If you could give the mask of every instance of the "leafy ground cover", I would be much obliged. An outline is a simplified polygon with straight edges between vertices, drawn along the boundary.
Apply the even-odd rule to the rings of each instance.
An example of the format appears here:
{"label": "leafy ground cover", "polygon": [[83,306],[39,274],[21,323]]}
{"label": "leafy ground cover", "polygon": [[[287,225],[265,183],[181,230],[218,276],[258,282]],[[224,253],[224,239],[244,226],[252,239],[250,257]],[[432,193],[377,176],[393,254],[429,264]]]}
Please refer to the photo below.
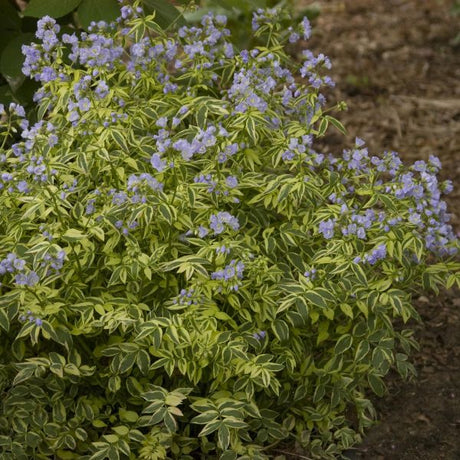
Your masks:
{"label": "leafy ground cover", "polygon": [[[411,160],[427,159],[431,153],[437,153],[443,150],[438,147],[442,147],[442,142],[448,139],[447,135],[455,132],[455,123],[456,105],[455,100],[443,98],[442,95],[427,97],[426,91],[422,96],[418,94],[412,95],[403,85],[399,86],[400,81],[408,84],[409,79],[401,78],[398,72],[408,72],[410,74],[410,69],[414,70],[414,74],[410,76],[418,81],[426,78],[424,91],[432,83],[432,76],[430,72],[430,61],[425,62],[422,68],[416,60],[411,58],[418,56],[432,56],[434,65],[439,65],[443,62],[437,62],[438,54],[445,57],[447,49],[447,55],[451,49],[446,43],[449,43],[450,35],[447,34],[441,38],[436,35],[431,35],[431,27],[421,27],[423,40],[419,42],[417,33],[413,36],[407,33],[409,23],[412,27],[414,19],[426,19],[428,24],[437,24],[442,16],[438,16],[444,14],[441,2],[431,5],[431,9],[420,9],[411,10],[410,5],[404,5],[394,2],[391,5],[391,15],[385,16],[389,3],[385,7],[377,3],[376,9],[368,10],[368,5],[365,3],[327,2],[328,11],[325,13],[325,24],[330,20],[332,25],[329,29],[320,23],[319,27],[321,28],[317,34],[316,38],[320,48],[323,47],[322,40],[331,41],[331,36],[337,35],[337,31],[343,34],[338,41],[345,44],[334,49],[334,43],[331,43],[331,49],[329,52],[334,57],[334,52],[337,52],[337,61],[340,61],[340,58],[345,57],[345,62],[351,66],[335,67],[338,69],[338,80],[347,82],[337,93],[331,95],[331,98],[344,99],[351,102],[349,117],[351,117],[348,123],[350,135],[353,136],[354,111],[358,107],[359,115],[362,116],[363,125],[369,126],[370,114],[384,124],[380,127],[370,123],[373,132],[383,132],[388,136],[382,138],[377,137],[374,146],[380,151],[387,149],[407,150],[409,153],[405,158]],[[382,403],[378,403],[381,412],[388,418],[375,430],[371,431],[365,443],[357,449],[351,451],[350,456],[354,458],[457,458],[458,452],[455,451],[456,427],[458,427],[458,420],[456,420],[456,389],[454,386],[456,367],[455,364],[458,358],[458,347],[455,346],[455,326],[458,324],[458,316],[450,307],[455,306],[455,300],[451,293],[443,293],[441,296],[442,304],[438,305],[439,299],[435,305],[430,305],[430,298],[421,295],[417,302],[422,316],[428,324],[428,329],[419,328],[419,340],[423,343],[418,363],[421,372],[418,382],[427,387],[428,391],[424,393],[418,391],[418,388],[413,386],[402,386],[399,378],[390,381],[390,394],[394,395]],[[435,121],[439,122],[438,118],[451,125],[443,137],[438,135],[441,145],[428,144],[431,146],[426,150],[419,146],[425,147],[426,140],[423,135],[431,134],[436,131],[436,124],[425,126],[423,131],[417,131],[422,134],[421,139],[412,139],[412,143],[409,142],[409,147],[418,146],[417,151],[406,148],[407,139],[411,136],[406,136],[406,131],[414,127],[411,124],[413,119],[418,120],[418,116],[425,124],[434,111]],[[228,224],[236,231],[239,225],[233,225],[234,218],[228,212],[220,212],[210,217],[210,226],[215,235],[219,235],[225,229],[215,226],[219,224]],[[384,37],[386,41],[383,44],[380,42],[381,39],[373,36],[373,30],[378,30],[380,34],[382,29],[382,16],[388,19],[389,25],[383,19],[383,25],[386,25],[388,30],[398,29],[398,26],[403,26],[404,33],[401,36],[396,32],[396,39],[392,41],[388,37]],[[84,452],[88,445],[79,444],[78,452],[70,446],[76,442],[71,436],[68,439],[64,436],[63,441],[74,452],[69,455],[61,456],[58,451],[58,458],[76,458],[74,456]],[[349,335],[341,338],[333,349],[335,354],[342,354],[352,346]],[[96,453],[90,458],[105,458],[106,454],[115,450],[113,446],[109,446],[107,443],[93,442],[94,447],[102,447],[102,451]],[[337,150],[342,141],[338,141],[335,136],[327,136],[326,142],[321,143],[326,153],[332,147]],[[84,239],[81,232],[69,229],[62,236],[64,242]],[[224,269],[211,272],[211,280],[220,280],[229,281],[225,275],[226,270],[233,267],[234,260]],[[123,357],[123,365],[128,364],[127,367],[122,367],[119,359],[118,364],[112,364],[111,373],[117,370],[122,374],[131,369],[133,363]],[[286,337],[284,323],[274,321],[284,327],[279,328],[275,327],[274,333],[277,341],[287,343],[289,337]],[[31,279],[28,276],[26,278],[21,274],[16,277],[16,284],[34,286],[39,280],[35,273],[35,278]],[[228,427],[225,435],[224,431],[219,428],[218,446],[224,450],[229,443]],[[149,162],[160,174],[166,166],[160,159],[158,154],[154,154]],[[122,422],[132,422],[136,414],[121,407],[119,412],[119,417]],[[328,224],[331,220],[321,222],[319,233],[322,233],[325,239],[332,239],[334,230],[321,224]],[[119,390],[120,377],[114,375],[110,379],[108,385],[109,392],[116,393]],[[398,114],[398,104],[404,106],[404,101],[411,101],[414,105],[413,109],[414,112]],[[145,369],[142,358],[137,364],[142,375],[163,365],[162,360],[158,360],[151,369]],[[248,338],[258,342],[255,344],[258,346],[268,333],[263,328]],[[168,211],[169,208],[159,204],[160,213],[168,221],[173,220],[174,213]],[[100,85],[95,88],[96,95],[102,99],[107,96],[108,88]],[[113,428],[114,432],[123,437],[129,432],[131,432],[127,426],[118,426]],[[165,403],[173,406],[175,410],[180,401],[169,399],[168,403],[167,400],[171,393],[166,396],[161,387],[160,399],[166,396]],[[426,48],[424,54],[417,51],[415,54],[408,44],[432,48],[432,55]],[[119,436],[103,434],[102,436],[108,443],[119,443]],[[88,99],[81,99],[80,101],[84,105],[78,106],[82,112],[87,113],[90,102]],[[346,26],[341,29],[335,25],[332,20],[338,17],[347,22]],[[114,132],[113,139],[124,151],[125,146],[121,135],[117,137]],[[164,416],[164,423],[168,431],[175,431],[174,418],[169,424]],[[31,316],[31,321],[35,321],[36,326],[43,326],[43,330],[45,330],[45,320],[42,321],[40,317],[35,318]],[[385,87],[385,80],[380,80],[381,75],[386,76],[386,71],[390,70],[390,75],[393,78],[389,80],[390,83]],[[304,276],[311,279],[308,282],[313,281],[317,276],[316,271],[306,271]],[[369,261],[370,265],[374,265],[378,255],[365,256],[365,262]],[[233,420],[230,428],[241,429],[243,421]],[[319,380],[313,399],[321,400],[320,393],[317,389],[324,385]],[[69,112],[69,121],[75,126],[79,117],[72,114],[75,112]],[[49,74],[43,72],[40,77],[45,83],[56,78],[50,78]],[[86,433],[84,429],[80,429],[78,438],[84,443],[86,439]],[[210,231],[199,226],[198,236],[202,238]],[[14,266],[19,271],[24,269],[24,261],[16,259],[17,265]],[[168,118],[158,118],[157,127],[164,127]],[[152,179],[149,173],[141,176],[142,180],[147,178],[156,186],[159,184]],[[239,284],[230,286],[230,291],[244,292],[245,286],[241,290],[238,290]],[[235,458],[235,452],[226,452],[221,458]],[[36,375],[35,384],[43,384],[42,375]],[[409,433],[416,441],[410,445],[406,443]],[[408,413],[401,416],[401,413],[392,409],[402,407]],[[249,125],[246,128],[247,134],[251,140],[254,129],[250,129]],[[287,151],[282,154],[287,157],[282,159],[289,162],[291,158],[289,156],[292,152]],[[93,201],[88,204],[90,211],[86,211],[86,214],[93,214]],[[191,420],[197,423],[208,421],[200,418],[201,415]],[[97,439],[96,436],[98,434],[90,428],[91,440]],[[53,417],[61,418],[60,411],[56,412],[53,405]],[[203,130],[206,127],[199,124],[203,121],[198,114],[196,121]],[[149,394],[149,398],[159,399],[158,392]],[[245,265],[235,267],[239,276]],[[178,458],[199,458],[194,456],[181,457],[185,450],[178,454]],[[122,397],[116,398],[116,406],[126,399]],[[29,435],[26,441],[29,443],[37,444],[37,438],[29,440]],[[357,264],[361,262],[361,256],[353,259],[353,263]],[[213,217],[222,217],[223,222],[214,222]],[[452,109],[455,114],[451,116],[446,114],[447,109]],[[120,221],[115,222],[115,227],[120,228],[124,223]],[[439,400],[439,395],[446,396],[445,404]],[[219,423],[219,426],[226,426],[226,423],[214,420],[209,421]],[[352,316],[347,308],[342,310],[345,315]],[[313,84],[317,82],[317,75],[312,76],[313,80],[309,81]],[[55,226],[63,232],[63,222]],[[180,400],[186,399],[189,392],[181,393],[185,398],[179,397]],[[26,411],[27,402],[23,404],[22,416]],[[353,101],[355,96],[363,99],[356,99],[357,102],[353,109]],[[173,205],[176,197],[176,192],[173,193],[171,203]],[[133,48],[132,54],[138,57],[138,50]],[[206,456],[212,448],[205,445]],[[124,278],[120,275],[121,284],[125,284],[126,274]],[[436,115],[436,109],[442,110],[442,116]],[[23,184],[17,187],[20,192],[24,191]],[[111,424],[118,416],[112,416],[109,421]],[[129,229],[122,229],[125,236],[129,233]],[[328,337],[321,338],[321,333],[317,345]],[[53,367],[56,375],[63,372]],[[348,419],[352,418],[352,412],[345,414]],[[173,121],[173,125],[176,126],[182,122],[178,119],[177,122]],[[452,176],[452,170],[447,168],[448,174],[446,176]],[[446,81],[445,73],[440,73],[444,82]],[[153,423],[157,410],[148,424]],[[139,438],[145,436],[139,432],[135,433]],[[367,63],[373,69],[371,72],[366,68]],[[113,356],[112,352],[102,355],[108,357]],[[356,135],[368,130],[359,129]],[[400,48],[405,51],[399,56],[398,51]],[[56,353],[49,353],[62,361]],[[182,412],[175,411],[175,415],[182,416]],[[342,444],[344,447],[347,444],[350,445],[345,439]],[[275,458],[278,460],[288,458],[280,456]],[[57,367],[62,368],[62,365],[59,362],[56,362]],[[375,387],[375,379],[373,379],[374,385],[369,381],[371,387]],[[154,455],[154,458],[165,458],[161,453],[160,457]],[[31,375],[28,375],[20,381],[27,380]],[[64,192],[62,200],[66,198],[67,192]],[[359,105],[363,101],[368,104],[363,106]],[[188,146],[184,139],[181,145]],[[318,453],[316,458],[325,458]],[[21,429],[14,431],[25,433],[25,431]],[[49,142],[51,148],[56,142]],[[348,292],[355,292],[350,286]],[[174,340],[174,333],[168,332]],[[132,349],[126,347],[129,355]],[[252,456],[241,457],[242,458],[257,458]],[[41,385],[43,388],[48,388],[47,384]],[[134,405],[139,405],[138,397]],[[406,422],[406,425],[401,425],[401,420]],[[132,175],[129,180],[138,178]],[[107,232],[113,232],[112,228],[107,229]],[[404,391],[406,388],[409,388],[407,395]],[[399,45],[401,42],[405,45],[402,48]],[[182,154],[183,160],[189,160]],[[401,281],[403,278],[396,278],[396,281]],[[144,383],[150,380],[150,374]],[[305,455],[299,455],[301,458],[307,458]],[[433,374],[436,377],[433,379],[429,376]],[[92,77],[99,76],[93,72]],[[169,276],[166,289],[169,287]],[[396,425],[396,431],[393,431],[393,426]],[[43,453],[46,456],[50,449]],[[80,263],[77,264],[81,273]],[[167,373],[170,378],[172,371]],[[430,111],[427,116],[424,111]],[[154,383],[161,384],[163,380]],[[144,127],[138,128],[138,125],[135,126],[136,130]],[[209,146],[212,147],[214,145],[214,141]],[[78,352],[72,356],[79,356]],[[122,451],[129,451],[129,447]],[[346,35],[351,32],[350,38]],[[202,182],[202,179],[193,182]],[[57,254],[66,254],[62,251]],[[61,257],[58,257],[59,261],[62,262]],[[372,257],[375,257],[371,263],[370,261]],[[105,349],[107,351],[115,346]],[[373,390],[378,394],[382,392]],[[396,17],[399,18],[396,22],[394,19]],[[69,111],[74,110],[69,106]],[[320,127],[319,132],[324,132]],[[85,130],[82,135],[87,135]],[[190,157],[196,152],[191,152]],[[180,291],[180,296],[185,289]],[[107,377],[108,373],[101,376]],[[275,415],[280,416],[280,411]],[[391,53],[397,53],[393,57]],[[449,95],[452,95],[452,87]],[[356,142],[358,148],[361,145]],[[134,230],[136,226],[129,228]],[[110,382],[116,382],[112,386]],[[430,410],[436,413],[434,416]],[[93,423],[93,426],[101,428]],[[260,428],[254,425],[254,429]],[[387,66],[386,61],[391,63]],[[427,310],[426,304],[430,305]],[[352,36],[354,32],[358,35]],[[385,71],[381,72],[383,66]],[[162,189],[162,187],[156,187],[157,189]],[[8,458],[19,458],[14,456]],[[317,355],[324,356],[324,353]],[[48,436],[57,437],[51,434]],[[348,29],[350,25],[353,29]],[[56,399],[56,394],[52,395]],[[148,411],[147,409],[144,411],[146,414]],[[239,449],[240,445],[235,445]],[[295,458],[296,454],[291,454]],[[151,124],[147,127],[152,128]],[[405,15],[408,12],[407,19]],[[358,21],[358,24],[352,22]],[[387,202],[383,200],[384,205]],[[166,383],[167,377],[164,377]],[[279,453],[285,453],[280,450]],[[412,64],[415,62],[413,69]],[[142,123],[145,121],[141,118]],[[232,189],[233,185],[229,184]],[[387,302],[382,301],[385,305]],[[275,448],[274,452],[278,453]],[[164,92],[169,93],[170,90]],[[112,120],[113,124],[116,120]],[[354,165],[351,169],[355,169]],[[78,211],[77,206],[75,212]],[[146,276],[150,280],[146,272]],[[121,354],[117,352],[117,356]],[[455,144],[452,144],[455,149]],[[278,209],[281,212],[283,209]],[[205,230],[207,231],[200,235]],[[324,439],[325,444],[327,439]],[[332,455],[327,458],[332,458]],[[81,366],[87,368],[88,366]],[[165,432],[164,434],[170,436]],[[349,58],[349,62],[346,59]],[[356,119],[359,120],[359,116]],[[117,223],[120,222],[120,226]]]}
{"label": "leafy ground cover", "polygon": [[[459,29],[459,20],[450,14],[451,1],[430,1],[421,2],[414,0],[365,0],[314,2],[322,8],[309,46],[314,50],[322,50],[333,62],[332,74],[336,81],[343,82],[331,91],[330,99],[347,100],[349,111],[340,115],[348,130],[349,140],[360,132],[373,150],[396,149],[407,162],[425,158],[435,151],[444,165],[440,175],[454,180],[455,191],[447,197],[455,229],[460,231],[460,164],[459,160],[460,104],[460,55],[454,41]],[[376,403],[381,423],[369,431],[362,445],[347,454],[352,459],[460,459],[458,439],[460,432],[460,354],[459,315],[460,297],[457,289],[441,293],[440,297],[420,296],[415,304],[425,324],[416,327],[420,350],[414,357],[419,375],[413,383],[403,384],[398,378],[389,381],[390,395]],[[324,142],[328,148],[344,141],[332,132]],[[313,2],[302,2],[307,6]]]}

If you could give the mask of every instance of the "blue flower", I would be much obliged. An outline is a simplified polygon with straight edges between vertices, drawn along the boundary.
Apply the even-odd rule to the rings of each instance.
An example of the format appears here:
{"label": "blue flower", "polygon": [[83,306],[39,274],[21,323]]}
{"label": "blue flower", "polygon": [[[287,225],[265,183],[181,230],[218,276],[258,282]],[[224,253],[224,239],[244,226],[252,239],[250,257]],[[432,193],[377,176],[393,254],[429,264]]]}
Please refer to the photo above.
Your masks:
{"label": "blue flower", "polygon": [[[216,280],[221,280],[226,282],[230,281],[234,282],[243,278],[243,272],[245,267],[244,263],[240,261],[233,260],[222,269],[211,273],[211,279]],[[238,290],[238,283],[231,285],[231,289]]]}
{"label": "blue flower", "polygon": [[311,25],[307,17],[303,17],[303,18],[300,24],[300,29],[303,35],[303,39],[306,40],[307,40],[310,38],[311,34]]}
{"label": "blue flower", "polygon": [[38,283],[39,282],[39,278],[36,272],[32,271],[31,270],[28,274],[20,273],[16,275],[15,279],[15,283],[19,285],[23,285],[31,287]]}
{"label": "blue flower", "polygon": [[206,228],[200,225],[198,228],[198,235],[200,238],[204,238],[209,232],[210,231]]}
{"label": "blue flower", "polygon": [[258,340],[262,340],[264,339],[266,335],[266,331],[259,331],[253,334],[253,338],[254,338]]}
{"label": "blue flower", "polygon": [[325,238],[327,239],[331,239],[334,235],[335,220],[333,219],[328,219],[328,220],[321,222],[318,229],[320,233],[322,233]]}
{"label": "blue flower", "polygon": [[210,218],[210,226],[213,231],[215,235],[222,233],[225,229],[225,224],[229,225],[233,230],[239,230],[239,224],[238,219],[227,212],[219,212],[217,215],[213,214]]}
{"label": "blue flower", "polygon": [[159,172],[161,172],[166,168],[167,162],[163,160],[161,160],[161,158],[159,154],[153,154],[150,161],[153,168],[154,168]]}
{"label": "blue flower", "polygon": [[104,80],[101,80],[97,85],[95,91],[96,96],[100,99],[101,99],[105,98],[108,94],[109,92],[109,88],[107,84]]}
{"label": "blue flower", "polygon": [[364,259],[367,262],[371,265],[374,265],[376,262],[385,258],[387,253],[386,244],[381,244],[370,253],[365,256]]}
{"label": "blue flower", "polygon": [[228,176],[226,179],[226,183],[228,187],[233,188],[237,186],[238,185],[238,181],[236,177],[232,176]]}

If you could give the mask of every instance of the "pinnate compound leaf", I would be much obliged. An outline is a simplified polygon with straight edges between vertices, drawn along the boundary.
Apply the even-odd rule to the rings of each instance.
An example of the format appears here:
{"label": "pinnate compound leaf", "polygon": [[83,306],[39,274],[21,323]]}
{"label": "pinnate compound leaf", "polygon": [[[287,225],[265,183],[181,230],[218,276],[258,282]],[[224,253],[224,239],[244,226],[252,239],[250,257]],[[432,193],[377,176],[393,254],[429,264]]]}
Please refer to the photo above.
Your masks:
{"label": "pinnate compound leaf", "polygon": [[219,420],[215,420],[211,422],[210,422],[207,424],[205,426],[201,431],[198,436],[206,436],[212,433],[218,429],[221,424],[221,421]]}

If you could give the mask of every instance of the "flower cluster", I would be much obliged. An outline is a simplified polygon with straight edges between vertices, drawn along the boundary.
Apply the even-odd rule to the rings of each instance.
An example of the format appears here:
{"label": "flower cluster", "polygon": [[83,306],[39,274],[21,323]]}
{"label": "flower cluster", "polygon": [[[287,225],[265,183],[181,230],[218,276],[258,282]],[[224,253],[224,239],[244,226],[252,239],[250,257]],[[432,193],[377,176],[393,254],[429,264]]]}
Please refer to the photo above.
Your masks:
{"label": "flower cluster", "polygon": [[266,331],[258,331],[253,334],[253,337],[258,340],[263,340],[266,336]]}
{"label": "flower cluster", "polygon": [[[398,155],[394,152],[385,152],[382,158],[375,156],[370,157],[363,141],[357,138],[353,149],[344,150],[342,160],[331,156],[315,164],[315,160],[309,162],[309,158],[315,158],[316,152],[308,149],[304,161],[309,164],[312,171],[316,171],[318,166],[342,174],[340,186],[328,196],[328,200],[339,208],[339,212],[319,223],[318,230],[327,240],[336,236],[335,228],[339,226],[342,236],[368,240],[370,232],[388,233],[392,228],[397,228],[408,224],[414,227],[418,235],[423,235],[426,248],[437,255],[453,255],[457,249],[450,244],[456,240],[452,227],[449,223],[450,216],[447,212],[446,202],[441,197],[453,190],[450,181],[439,183],[436,176],[441,166],[438,158],[431,155],[428,162],[419,160],[408,170],[404,167]],[[369,207],[363,211],[356,184],[359,188],[369,174],[373,179],[373,191],[388,200],[397,200],[406,204],[408,212],[403,216],[394,210]],[[282,154],[286,160],[293,159],[297,148],[286,151]],[[296,142],[289,141],[290,145],[298,146]]]}
{"label": "flower cluster", "polygon": [[312,145],[313,139],[312,135],[303,135],[301,138],[291,137],[288,142],[288,149],[282,153],[282,159],[285,161],[290,161],[294,159],[298,154],[303,154],[308,151],[307,159],[314,152],[310,149]]}
{"label": "flower cluster", "polygon": [[7,273],[15,274],[14,282],[20,286],[22,285],[31,287],[35,285],[41,280],[35,271],[26,269],[26,261],[17,257],[17,255],[13,253],[9,253],[6,258],[0,261],[0,275],[3,275]]}
{"label": "flower cluster", "polygon": [[315,88],[319,88],[324,85],[331,86],[331,87],[335,86],[334,81],[328,76],[321,76],[318,70],[323,68],[327,69],[331,69],[331,63],[328,57],[321,53],[316,58],[310,50],[303,51],[303,56],[305,60],[300,71],[302,77],[307,78],[310,84]]}
{"label": "flower cluster", "polygon": [[200,128],[198,134],[194,137],[192,141],[190,142],[185,139],[180,139],[173,143],[173,148],[181,153],[183,159],[187,161],[191,160],[194,155],[198,153],[203,154],[207,152],[207,148],[211,147],[215,145],[217,140],[215,135],[216,131],[216,126],[210,126],[204,130]]}
{"label": "flower cluster", "polygon": [[238,184],[238,180],[235,176],[231,175],[225,178],[225,182],[216,180],[211,174],[201,174],[194,178],[194,182],[198,184],[203,184],[207,185],[207,193],[214,193],[217,195],[222,194],[226,196],[229,195],[229,189],[237,188]]}
{"label": "flower cluster", "polygon": [[374,248],[370,253],[366,254],[365,254],[363,258],[360,256],[356,256],[353,260],[354,263],[359,263],[362,261],[369,263],[370,265],[374,265],[380,260],[382,260],[386,258],[387,254],[387,249],[386,244],[382,244]]}
{"label": "flower cluster", "polygon": [[210,216],[209,223],[210,228],[213,230],[215,236],[216,235],[220,234],[226,230],[226,225],[230,227],[231,229],[235,230],[239,230],[239,222],[237,218],[233,216],[228,212],[219,212]]}
{"label": "flower cluster", "polygon": [[317,270],[314,268],[311,269],[306,271],[305,271],[304,275],[307,279],[312,281],[316,278],[317,274]]}
{"label": "flower cluster", "polygon": [[64,264],[66,256],[66,252],[63,250],[58,250],[55,255],[50,255],[52,254],[46,253],[43,257],[43,259],[40,265],[43,268],[47,267],[46,275],[49,275],[53,273],[59,274]]}
{"label": "flower cluster", "polygon": [[37,317],[32,314],[32,311],[28,310],[27,313],[27,315],[21,315],[18,319],[22,322],[26,322],[27,320],[31,323],[35,323],[36,326],[41,326],[43,322],[41,318]]}
{"label": "flower cluster", "polygon": [[323,234],[324,238],[329,239],[333,238],[334,234],[335,223],[335,219],[328,219],[328,220],[320,222],[319,226],[318,227],[318,231]]}
{"label": "flower cluster", "polygon": [[222,269],[211,273],[211,280],[219,280],[232,283],[229,289],[237,291],[239,287],[237,280],[241,280],[243,277],[243,272],[246,265],[241,261],[232,260],[231,262]]}
{"label": "flower cluster", "polygon": [[[185,26],[179,29],[179,37],[184,40],[183,49],[185,56],[176,60],[175,67],[184,71],[192,65],[196,65],[198,69],[205,70],[211,68],[216,61],[220,63],[223,61],[222,57],[229,59],[234,56],[234,52],[233,45],[225,39],[231,34],[225,27],[227,20],[225,16],[219,15],[215,16],[211,14],[206,14],[201,21],[201,28],[193,26],[189,27]],[[211,81],[216,78],[215,73],[210,73]]]}
{"label": "flower cluster", "polygon": [[195,290],[192,288],[188,289],[181,289],[181,290],[178,296],[173,300],[173,304],[175,305],[182,306],[186,306],[195,305],[199,303],[198,299],[195,296]]}

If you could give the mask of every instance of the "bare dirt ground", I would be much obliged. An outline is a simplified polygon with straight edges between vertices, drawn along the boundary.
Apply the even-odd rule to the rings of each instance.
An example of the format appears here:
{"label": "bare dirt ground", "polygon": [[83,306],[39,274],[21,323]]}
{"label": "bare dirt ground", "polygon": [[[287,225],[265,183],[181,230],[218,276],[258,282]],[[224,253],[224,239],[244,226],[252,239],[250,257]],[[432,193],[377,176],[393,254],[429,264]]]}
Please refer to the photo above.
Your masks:
{"label": "bare dirt ground", "polygon": [[[334,151],[350,146],[355,135],[365,139],[371,152],[398,151],[406,162],[429,158],[430,153],[439,156],[444,166],[440,178],[453,180],[455,189],[447,199],[456,232],[460,231],[460,44],[455,44],[455,38],[460,31],[460,21],[449,13],[453,0],[326,0],[313,2],[304,0],[302,6],[320,5],[321,13],[314,23],[314,34],[307,46],[316,53],[322,52],[330,57],[333,63],[332,75],[338,84],[328,95],[329,102],[347,101],[348,112],[337,114],[348,130],[347,140],[333,132],[325,138],[327,146]],[[419,375],[413,383],[404,383],[396,375],[388,378],[389,395],[375,402],[380,417],[379,424],[369,431],[362,444],[346,454],[353,459],[380,460],[417,460],[460,459],[460,294],[458,290],[443,291],[439,296],[421,294],[415,302],[423,319],[423,325],[414,325],[421,350],[413,357]]]}

